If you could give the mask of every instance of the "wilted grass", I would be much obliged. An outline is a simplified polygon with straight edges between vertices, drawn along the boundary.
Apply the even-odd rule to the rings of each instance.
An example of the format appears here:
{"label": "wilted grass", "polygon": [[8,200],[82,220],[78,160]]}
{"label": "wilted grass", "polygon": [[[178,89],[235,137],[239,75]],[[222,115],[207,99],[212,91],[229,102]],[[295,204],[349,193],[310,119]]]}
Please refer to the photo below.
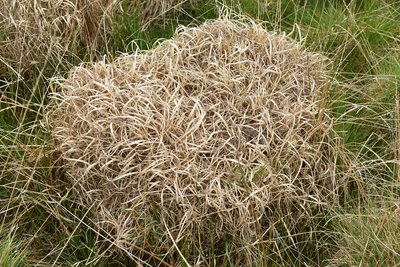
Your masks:
{"label": "wilted grass", "polygon": [[[355,179],[342,191],[341,208],[309,211],[312,216],[297,228],[298,235],[285,234],[285,227],[291,223],[291,217],[283,217],[276,224],[276,232],[258,246],[259,266],[327,265],[395,265],[398,258],[399,230],[396,218],[399,200],[399,172],[400,150],[399,103],[399,1],[378,0],[364,1],[299,1],[293,0],[271,1],[233,0],[223,2],[232,8],[266,22],[268,30],[292,32],[292,37],[307,46],[310,51],[322,52],[332,60],[331,71],[333,81],[325,100],[326,111],[334,120],[332,136],[342,146],[343,156],[337,158],[335,166],[338,173],[349,175]],[[107,17],[109,29],[101,32],[105,39],[89,53],[79,34],[66,42],[47,35],[45,39],[32,28],[3,16],[5,10],[21,3],[16,1],[2,1],[0,25],[7,25],[0,29],[0,48],[4,45],[10,31],[17,26],[23,41],[14,43],[16,50],[34,48],[30,53],[17,53],[17,58],[10,61],[3,60],[15,55],[1,50],[0,70],[0,86],[2,93],[0,104],[0,214],[2,233],[0,255],[9,265],[13,263],[28,263],[42,265],[107,265],[113,263],[121,266],[133,264],[127,253],[109,253],[105,235],[101,244],[97,238],[100,233],[88,216],[88,207],[81,205],[80,196],[69,190],[65,173],[56,164],[57,155],[51,155],[52,142],[42,123],[48,101],[48,94],[59,90],[50,77],[65,76],[69,69],[86,60],[99,59],[104,52],[110,60],[120,52],[133,52],[137,47],[148,48],[159,37],[170,38],[178,24],[200,23],[206,18],[215,18],[218,13],[214,1],[185,3],[175,12],[156,18],[143,32],[141,19],[131,6],[126,6],[117,17]],[[229,241],[216,247],[211,247],[205,266],[234,266],[238,264],[233,244]],[[144,250],[132,256],[148,259],[148,265],[158,264],[161,260],[172,265],[182,264],[193,252],[183,239],[178,254],[169,257],[150,255]],[[67,20],[59,30],[76,34],[83,24],[74,24],[74,20]],[[54,53],[42,47],[49,45],[60,50]],[[359,162],[354,168],[346,167],[350,161]],[[204,250],[201,243],[196,248],[200,255]],[[148,239],[157,239],[159,235],[155,234]],[[30,3],[22,10],[30,10]],[[96,17],[92,12],[88,17]],[[33,60],[31,56],[40,56]],[[31,3],[41,1],[25,1]]]}
{"label": "wilted grass", "polygon": [[[63,80],[54,111],[48,116],[56,149],[73,184],[84,198],[85,206],[94,205],[90,215],[99,228],[120,247],[130,250],[140,245],[148,251],[154,246],[157,253],[171,253],[169,241],[173,235],[177,244],[183,239],[191,249],[200,241],[206,254],[211,246],[217,246],[229,240],[232,245],[232,255],[252,265],[258,259],[255,246],[269,233],[285,230],[285,234],[296,234],[297,221],[309,220],[311,210],[328,204],[334,206],[338,199],[337,193],[348,178],[337,174],[331,167],[336,163],[329,160],[336,152],[334,143],[325,144],[332,121],[327,114],[321,114],[321,96],[328,82],[325,73],[325,61],[323,57],[309,52],[283,35],[270,34],[252,21],[226,18],[192,27],[182,28],[172,38],[145,52],[137,51],[133,56],[123,56],[108,64],[101,62],[72,69],[67,80]],[[284,216],[292,219],[280,230],[275,230],[275,226]],[[158,236],[156,243],[146,238],[155,232]],[[199,261],[197,253],[191,256],[190,262]],[[215,237],[214,244],[210,243],[209,236]],[[166,237],[165,226],[170,233]]]}

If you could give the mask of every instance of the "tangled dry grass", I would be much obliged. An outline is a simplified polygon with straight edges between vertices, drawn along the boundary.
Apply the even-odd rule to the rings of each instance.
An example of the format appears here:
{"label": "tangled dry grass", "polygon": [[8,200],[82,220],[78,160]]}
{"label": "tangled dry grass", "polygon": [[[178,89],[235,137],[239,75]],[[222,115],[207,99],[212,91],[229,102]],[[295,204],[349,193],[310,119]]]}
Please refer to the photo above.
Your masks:
{"label": "tangled dry grass", "polygon": [[66,56],[76,54],[83,45],[87,45],[88,51],[96,48],[96,44],[102,33],[101,27],[105,22],[107,14],[106,10],[110,7],[110,1],[106,0],[88,1],[59,1],[55,0],[49,1],[45,0],[35,1],[26,0],[20,1],[14,1],[2,0],[0,3],[0,26],[2,38],[0,38],[0,69],[4,78],[7,73],[20,73],[34,67],[39,64],[51,60],[61,60]]}
{"label": "tangled dry grass", "polygon": [[125,13],[130,13],[140,9],[142,29],[146,28],[149,24],[158,18],[163,17],[170,11],[180,8],[187,0],[160,0],[133,1],[128,4],[121,0],[74,0],[68,1],[50,0],[41,0],[37,1],[25,0],[20,1],[12,0],[1,0],[0,5],[0,77],[5,77],[25,71],[36,66],[41,63],[53,60],[54,64],[58,64],[67,56],[75,56],[81,51],[91,55],[101,46],[106,46],[112,27],[112,20]]}
{"label": "tangled dry grass", "polygon": [[[133,252],[140,248],[155,256],[181,250],[184,246],[195,247],[201,245],[204,251],[216,248],[224,241],[232,240],[234,254],[250,265],[257,260],[257,244],[274,234],[276,223],[283,218],[291,218],[285,227],[288,235],[295,232],[296,222],[309,218],[311,209],[336,204],[339,189],[346,181],[337,178],[332,160],[333,149],[326,143],[331,121],[324,112],[322,97],[324,88],[329,82],[325,75],[325,62],[322,56],[305,51],[303,47],[284,35],[273,34],[251,21],[237,20],[223,18],[197,27],[181,27],[171,40],[165,41],[154,49],[120,57],[111,63],[100,62],[74,68],[61,86],[61,91],[56,97],[57,106],[48,117],[58,154],[82,204],[91,208],[91,219],[102,234],[113,241],[113,245],[127,252]],[[200,255],[193,255],[188,261],[195,262]]]}

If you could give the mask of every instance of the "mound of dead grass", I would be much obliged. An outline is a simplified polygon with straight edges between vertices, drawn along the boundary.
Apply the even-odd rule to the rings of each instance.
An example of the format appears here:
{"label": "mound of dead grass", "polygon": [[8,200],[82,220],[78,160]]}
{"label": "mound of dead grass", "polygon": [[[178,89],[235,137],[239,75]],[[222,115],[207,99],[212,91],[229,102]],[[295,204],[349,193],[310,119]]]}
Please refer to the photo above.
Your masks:
{"label": "mound of dead grass", "polygon": [[332,120],[323,111],[323,92],[329,82],[325,75],[325,61],[323,57],[309,52],[286,36],[267,32],[262,26],[250,21],[221,19],[207,22],[198,27],[181,27],[171,40],[166,40],[154,49],[123,56],[108,64],[104,62],[90,63],[72,69],[56,97],[57,105],[48,117],[57,152],[82,204],[91,208],[90,218],[101,234],[111,240],[114,246],[126,252],[145,251],[152,255],[172,253],[188,247],[193,251],[187,260],[193,262],[200,259],[196,253],[200,247],[208,253],[219,248],[224,253],[224,242],[231,242],[233,254],[249,264],[257,262],[257,246],[276,234],[278,221],[290,217],[283,231],[290,236],[296,233],[297,224],[309,220],[313,209],[337,204],[339,190],[346,182],[336,175],[333,160],[335,151],[327,142]]}

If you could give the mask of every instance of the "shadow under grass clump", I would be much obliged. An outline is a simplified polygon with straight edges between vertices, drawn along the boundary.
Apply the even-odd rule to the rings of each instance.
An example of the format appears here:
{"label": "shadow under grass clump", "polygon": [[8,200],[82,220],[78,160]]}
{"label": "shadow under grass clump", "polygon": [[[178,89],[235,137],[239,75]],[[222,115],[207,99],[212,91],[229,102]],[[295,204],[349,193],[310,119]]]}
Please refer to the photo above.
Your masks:
{"label": "shadow under grass clump", "polygon": [[166,40],[153,49],[119,57],[109,64],[104,62],[90,63],[72,69],[67,79],[61,83],[61,92],[55,96],[55,108],[47,115],[56,150],[82,204],[91,207],[90,217],[99,233],[111,243],[112,251],[119,251],[137,260],[167,258],[178,254],[183,262],[196,263],[209,261],[211,257],[219,258],[226,253],[226,244],[229,244],[230,257],[244,264],[253,265],[260,261],[258,252],[267,239],[277,238],[284,233],[288,242],[295,243],[298,225],[312,220],[311,211],[338,204],[339,189],[346,184],[346,178],[335,174],[333,158],[336,152],[333,144],[327,144],[332,121],[324,112],[321,100],[329,79],[325,75],[325,61],[323,57],[309,52],[286,36],[269,33],[262,26],[241,18],[236,20],[224,18],[213,21],[208,21],[198,27],[180,27],[171,40]]}

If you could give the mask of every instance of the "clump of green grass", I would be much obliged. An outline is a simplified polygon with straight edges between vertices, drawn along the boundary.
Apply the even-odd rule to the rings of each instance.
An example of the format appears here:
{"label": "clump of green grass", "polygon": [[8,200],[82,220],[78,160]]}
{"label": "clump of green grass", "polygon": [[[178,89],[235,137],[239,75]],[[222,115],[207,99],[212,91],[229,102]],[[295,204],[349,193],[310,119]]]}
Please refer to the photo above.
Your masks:
{"label": "clump of green grass", "polygon": [[5,234],[4,232],[0,232],[0,264],[1,266],[18,267],[26,266],[25,255],[25,248],[14,240],[11,233],[9,233]]}

